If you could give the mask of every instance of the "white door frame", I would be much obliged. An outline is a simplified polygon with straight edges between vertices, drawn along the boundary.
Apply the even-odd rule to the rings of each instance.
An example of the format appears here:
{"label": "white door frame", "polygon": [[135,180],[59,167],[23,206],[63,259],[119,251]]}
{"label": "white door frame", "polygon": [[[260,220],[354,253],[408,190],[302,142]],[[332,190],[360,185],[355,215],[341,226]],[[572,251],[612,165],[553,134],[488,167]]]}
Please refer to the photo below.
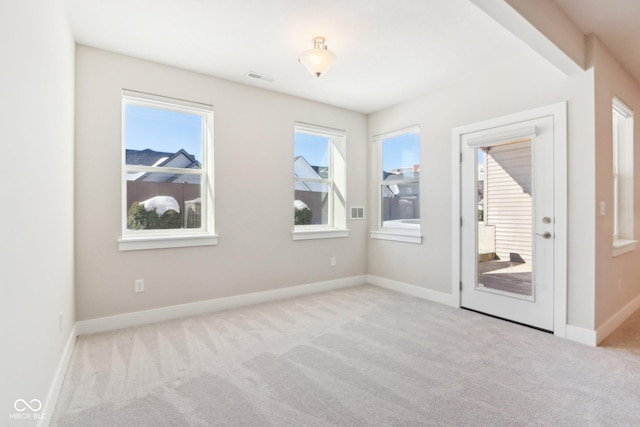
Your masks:
{"label": "white door frame", "polygon": [[460,177],[461,171],[461,136],[470,133],[549,116],[553,116],[554,150],[553,166],[555,179],[554,190],[555,222],[554,257],[554,302],[553,315],[554,335],[566,338],[567,301],[567,242],[568,238],[567,215],[567,201],[568,197],[567,174],[567,102],[562,102],[555,104],[454,128],[452,132],[452,287],[453,299],[461,305],[460,285],[461,281],[461,203],[462,190]]}

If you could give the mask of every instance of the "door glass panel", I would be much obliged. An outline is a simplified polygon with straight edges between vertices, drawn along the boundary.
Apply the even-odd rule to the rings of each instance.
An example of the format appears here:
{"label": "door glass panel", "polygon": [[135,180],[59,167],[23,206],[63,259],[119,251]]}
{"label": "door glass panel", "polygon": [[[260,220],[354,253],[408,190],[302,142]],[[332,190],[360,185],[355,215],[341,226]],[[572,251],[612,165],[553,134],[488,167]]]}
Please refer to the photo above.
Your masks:
{"label": "door glass panel", "polygon": [[533,208],[531,139],[507,144],[476,148],[477,170],[476,176],[477,198],[477,274],[476,289],[530,300],[534,298],[533,276],[532,217]]}

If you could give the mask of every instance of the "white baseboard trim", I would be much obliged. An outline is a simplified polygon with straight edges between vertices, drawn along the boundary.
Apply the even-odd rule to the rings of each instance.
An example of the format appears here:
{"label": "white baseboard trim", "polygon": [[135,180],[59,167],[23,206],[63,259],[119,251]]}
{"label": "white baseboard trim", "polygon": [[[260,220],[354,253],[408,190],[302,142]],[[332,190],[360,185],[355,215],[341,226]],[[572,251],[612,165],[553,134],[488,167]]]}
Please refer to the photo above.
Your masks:
{"label": "white baseboard trim", "polygon": [[367,283],[402,293],[442,304],[453,307],[458,308],[460,307],[459,301],[454,295],[432,290],[425,288],[397,281],[373,275],[367,275]]}
{"label": "white baseboard trim", "polygon": [[38,427],[48,427],[52,416],[56,406],[63,383],[75,345],[77,336],[77,330],[75,324],[70,332],[69,337],[66,344],[51,385],[47,394],[41,413],[46,414],[45,418],[39,420]]}
{"label": "white baseboard trim", "polygon": [[598,345],[627,319],[633,313],[640,308],[640,295],[639,295],[606,321],[602,325],[596,329],[596,344]]}
{"label": "white baseboard trim", "polygon": [[566,339],[579,343],[586,345],[595,347],[597,344],[596,335],[596,331],[583,328],[571,325],[566,325]]}
{"label": "white baseboard trim", "polygon": [[171,306],[81,321],[76,323],[77,335],[84,335],[114,330],[173,319],[198,315],[249,305],[300,296],[331,290],[349,287],[367,283],[367,275],[344,278],[253,293]]}

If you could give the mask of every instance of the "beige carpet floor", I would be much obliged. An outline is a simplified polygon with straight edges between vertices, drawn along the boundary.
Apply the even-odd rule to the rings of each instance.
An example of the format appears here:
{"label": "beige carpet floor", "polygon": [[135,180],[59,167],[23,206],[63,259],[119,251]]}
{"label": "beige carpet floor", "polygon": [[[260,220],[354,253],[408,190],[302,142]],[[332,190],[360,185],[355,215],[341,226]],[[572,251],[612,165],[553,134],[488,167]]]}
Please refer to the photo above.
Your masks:
{"label": "beige carpet floor", "polygon": [[587,347],[518,325],[366,285],[331,292],[110,332],[79,337],[52,421],[53,426],[501,426],[640,426],[640,313],[635,314],[599,348]]}

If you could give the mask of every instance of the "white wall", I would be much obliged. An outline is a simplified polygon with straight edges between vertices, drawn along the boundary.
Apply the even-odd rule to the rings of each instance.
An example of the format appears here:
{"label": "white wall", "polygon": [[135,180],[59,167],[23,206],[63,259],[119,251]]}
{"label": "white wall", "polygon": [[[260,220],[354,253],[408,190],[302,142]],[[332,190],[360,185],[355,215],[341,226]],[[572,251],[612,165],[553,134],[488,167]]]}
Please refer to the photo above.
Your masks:
{"label": "white wall", "polygon": [[[73,145],[74,42],[69,31],[61,0],[35,0],[27,2],[1,2],[0,7],[0,39],[2,43],[2,64],[0,72],[0,139],[2,146],[3,165],[1,169],[0,199],[2,203],[0,274],[1,361],[0,394],[0,425],[36,425],[36,420],[10,420],[8,414],[16,412],[13,406],[16,399],[38,399],[45,404],[74,323],[74,291],[73,248],[74,244]],[[62,332],[59,331],[59,313],[63,315]],[[54,409],[45,407],[48,413]]]}
{"label": "white wall", "polygon": [[606,216],[596,216],[596,307],[595,322],[596,328],[600,327],[626,305],[640,296],[640,249],[612,258],[613,213],[612,150],[612,119],[611,110],[613,96],[617,97],[634,111],[634,229],[635,239],[640,240],[640,86],[619,64],[596,37],[590,35],[589,40],[590,59],[595,69],[596,165],[596,204],[592,210],[597,211],[600,201],[606,202]]}
{"label": "white wall", "polygon": [[[573,189],[569,194],[569,234],[568,323],[592,330],[594,323],[594,242],[585,241],[584,236],[593,234],[594,224],[593,206],[594,200],[593,71],[589,70],[570,77],[560,73],[545,60],[524,47],[522,56],[496,65],[493,69],[471,72],[464,80],[452,82],[448,87],[406,103],[372,114],[369,118],[370,136],[418,123],[421,128],[422,157],[421,168],[422,232],[424,236],[422,245],[376,240],[369,240],[369,273],[375,275],[445,293],[452,294],[451,265],[451,225],[459,218],[452,218],[450,206],[455,189],[451,186],[451,130],[455,127],[563,101],[568,100],[569,160],[569,186]],[[370,185],[370,212],[375,212],[376,188]],[[372,155],[370,142],[370,160]]]}
{"label": "white wall", "polygon": [[[78,318],[84,320],[106,316],[366,274],[366,226],[364,221],[347,221],[352,234],[348,238],[292,241],[293,217],[293,149],[294,121],[347,130],[348,205],[363,206],[366,202],[366,119],[364,115],[191,72],[91,48],[78,46],[76,60],[76,283]],[[220,237],[218,246],[119,252],[117,242],[121,230],[121,117],[121,92],[123,88],[212,104],[214,109],[216,227]],[[145,279],[145,293],[134,293],[134,279]],[[331,256],[337,257],[337,267],[330,267]]]}

